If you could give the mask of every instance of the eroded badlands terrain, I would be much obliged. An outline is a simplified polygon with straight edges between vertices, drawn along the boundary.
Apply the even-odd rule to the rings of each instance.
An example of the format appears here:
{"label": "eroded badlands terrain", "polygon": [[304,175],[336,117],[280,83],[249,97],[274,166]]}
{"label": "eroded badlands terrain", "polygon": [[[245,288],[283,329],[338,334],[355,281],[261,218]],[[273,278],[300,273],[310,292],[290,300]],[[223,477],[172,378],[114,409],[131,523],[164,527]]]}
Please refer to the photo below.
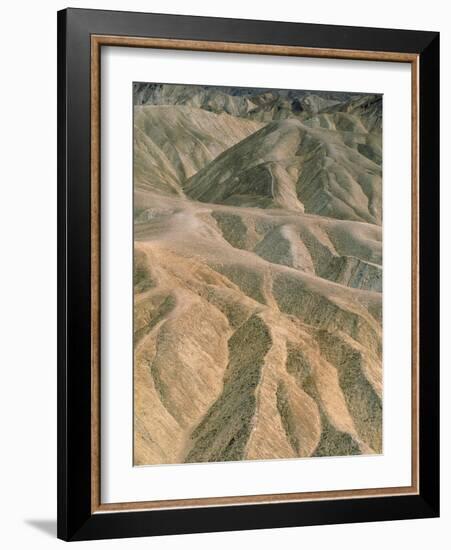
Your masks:
{"label": "eroded badlands terrain", "polygon": [[134,84],[134,132],[134,303],[135,313],[134,354],[134,460],[136,465],[381,453],[382,449],[382,317],[381,305],[382,275],[382,167],[382,100],[381,96],[317,92],[284,92],[168,85]]}

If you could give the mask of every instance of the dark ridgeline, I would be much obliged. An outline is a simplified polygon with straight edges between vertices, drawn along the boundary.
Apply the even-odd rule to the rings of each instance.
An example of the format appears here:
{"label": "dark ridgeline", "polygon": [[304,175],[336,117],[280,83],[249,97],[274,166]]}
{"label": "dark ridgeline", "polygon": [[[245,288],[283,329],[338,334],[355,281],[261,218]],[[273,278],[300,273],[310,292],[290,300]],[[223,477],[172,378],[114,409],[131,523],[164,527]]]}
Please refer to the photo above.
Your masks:
{"label": "dark ridgeline", "polygon": [[361,112],[368,108],[376,114],[381,121],[382,113],[382,95],[353,92],[278,89],[176,84],[133,82],[133,100],[135,105],[181,105],[197,107],[211,112],[220,113],[224,112],[232,115],[260,120],[276,120],[295,116],[301,118],[322,112],[348,112],[354,109],[357,104],[363,102]]}

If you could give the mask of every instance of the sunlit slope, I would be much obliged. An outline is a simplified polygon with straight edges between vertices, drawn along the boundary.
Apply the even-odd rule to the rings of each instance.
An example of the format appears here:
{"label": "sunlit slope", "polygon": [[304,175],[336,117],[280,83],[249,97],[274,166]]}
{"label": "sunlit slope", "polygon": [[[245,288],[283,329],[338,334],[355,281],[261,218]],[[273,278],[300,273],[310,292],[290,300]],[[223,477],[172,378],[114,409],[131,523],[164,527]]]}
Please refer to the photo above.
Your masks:
{"label": "sunlit slope", "polygon": [[180,184],[229,147],[243,139],[261,127],[258,122],[236,118],[225,114],[216,114],[184,106],[171,107],[165,106],[146,106],[134,106],[134,176],[135,188],[147,188],[167,194],[182,195]]}
{"label": "sunlit slope", "polygon": [[[138,224],[135,233],[135,375],[135,402],[138,409],[148,413],[136,415],[135,461],[139,464],[170,462],[249,459],[381,452],[381,294],[372,291],[346,286],[319,276],[317,270],[333,275],[324,265],[333,258],[358,258],[364,264],[380,259],[380,235],[366,224],[356,224],[353,239],[344,238],[347,221],[323,220],[316,226],[314,216],[279,216],[273,211],[261,211],[255,216],[252,209],[237,213],[228,208],[189,205],[182,211],[181,202],[173,201],[150,221]],[[287,226],[293,231],[291,238],[307,250],[310,260],[301,265],[265,258],[261,251],[271,232],[283,232]],[[235,233],[232,237],[223,227],[231,215]],[[237,247],[239,238],[245,246]]]}

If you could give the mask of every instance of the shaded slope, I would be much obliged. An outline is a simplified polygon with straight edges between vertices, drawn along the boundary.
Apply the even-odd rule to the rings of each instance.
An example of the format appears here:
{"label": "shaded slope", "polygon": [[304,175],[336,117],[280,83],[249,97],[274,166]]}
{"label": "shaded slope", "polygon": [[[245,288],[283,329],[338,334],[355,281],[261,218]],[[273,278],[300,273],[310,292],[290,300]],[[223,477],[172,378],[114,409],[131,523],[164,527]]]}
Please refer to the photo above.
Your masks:
{"label": "shaded slope", "polygon": [[284,265],[351,287],[382,292],[382,233],[379,227],[364,223],[321,218],[316,216],[282,213],[278,214],[276,210],[263,212],[255,209],[236,209],[228,207],[213,206],[210,214],[215,219],[223,237],[234,247],[254,252],[259,256],[273,263]]}
{"label": "shaded slope", "polygon": [[188,180],[184,185],[185,193],[193,199],[205,202],[265,208],[279,207],[293,211],[301,211],[343,219],[363,221],[375,223],[381,220],[381,167],[357,150],[344,143],[337,132],[309,127],[293,119],[283,121],[271,123],[223,153]]}

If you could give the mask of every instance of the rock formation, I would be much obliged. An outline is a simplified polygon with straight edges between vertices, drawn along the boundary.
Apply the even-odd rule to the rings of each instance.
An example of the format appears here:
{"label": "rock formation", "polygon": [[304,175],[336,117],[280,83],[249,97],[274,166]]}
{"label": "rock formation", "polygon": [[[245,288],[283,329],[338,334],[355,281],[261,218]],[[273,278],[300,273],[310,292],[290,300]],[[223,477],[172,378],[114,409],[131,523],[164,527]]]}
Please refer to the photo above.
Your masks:
{"label": "rock formation", "polygon": [[134,85],[134,456],[135,465],[382,453],[382,163],[382,101],[381,96],[327,92],[256,90],[138,83]]}

